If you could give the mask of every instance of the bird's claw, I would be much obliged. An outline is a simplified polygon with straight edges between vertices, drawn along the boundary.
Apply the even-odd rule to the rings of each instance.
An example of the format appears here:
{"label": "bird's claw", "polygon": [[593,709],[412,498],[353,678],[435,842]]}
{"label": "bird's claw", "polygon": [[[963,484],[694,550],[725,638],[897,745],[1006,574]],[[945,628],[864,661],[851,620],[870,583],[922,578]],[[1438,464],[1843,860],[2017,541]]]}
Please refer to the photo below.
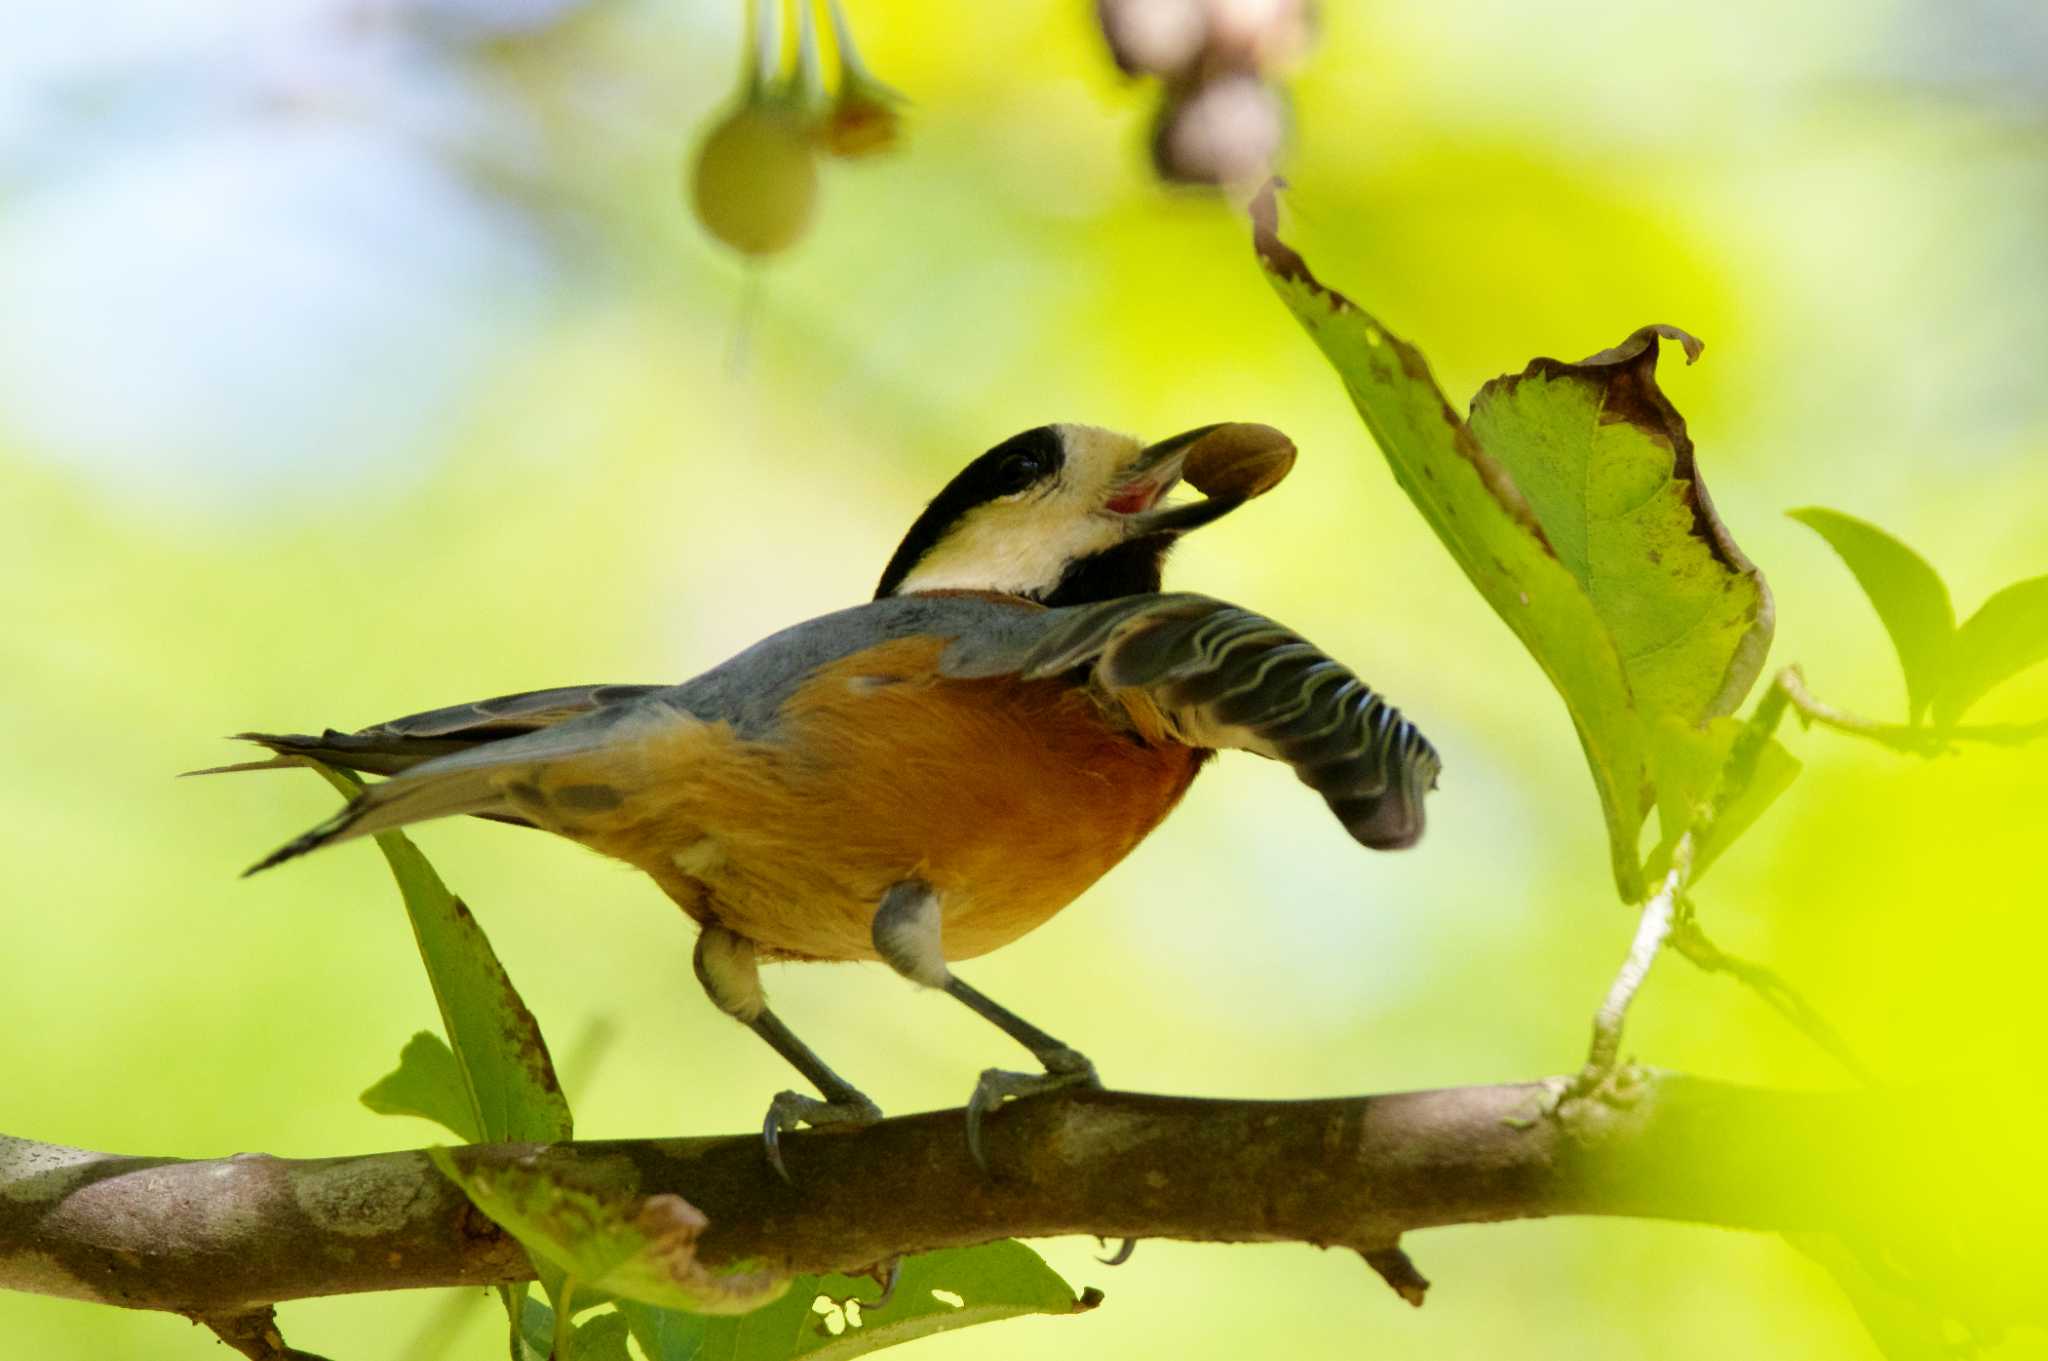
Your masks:
{"label": "bird's claw", "polygon": [[983,1071],[966,1108],[966,1134],[969,1151],[977,1166],[985,1173],[990,1171],[981,1136],[982,1118],[1010,1099],[1035,1095],[1075,1087],[1100,1088],[1101,1084],[1091,1061],[1072,1049],[1058,1049],[1039,1054],[1047,1071],[1033,1074],[993,1068]]}
{"label": "bird's claw", "polygon": [[849,1099],[826,1101],[786,1089],[774,1098],[764,1119],[762,1131],[763,1146],[769,1164],[787,1184],[795,1185],[780,1151],[782,1131],[801,1125],[859,1127],[875,1123],[883,1117],[880,1109],[869,1099],[856,1093]]}
{"label": "bird's claw", "polygon": [[887,1259],[886,1264],[879,1264],[870,1272],[882,1287],[879,1297],[873,1301],[864,1303],[863,1308],[868,1311],[879,1311],[892,1301],[902,1276],[903,1258],[900,1254]]}

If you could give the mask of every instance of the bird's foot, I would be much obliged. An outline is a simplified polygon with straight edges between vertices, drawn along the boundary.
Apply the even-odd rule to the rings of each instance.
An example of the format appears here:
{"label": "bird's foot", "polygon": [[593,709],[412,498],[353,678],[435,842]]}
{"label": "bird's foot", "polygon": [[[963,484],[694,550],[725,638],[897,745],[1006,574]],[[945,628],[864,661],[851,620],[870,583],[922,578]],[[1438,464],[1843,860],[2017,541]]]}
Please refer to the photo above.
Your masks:
{"label": "bird's foot", "polygon": [[785,1182],[795,1185],[783,1159],[780,1140],[783,1131],[802,1124],[818,1128],[837,1126],[858,1128],[878,1122],[883,1115],[874,1102],[858,1092],[851,1092],[836,1100],[823,1100],[786,1089],[773,1099],[763,1123],[762,1140],[768,1162]]}
{"label": "bird's foot", "polygon": [[873,1301],[864,1303],[863,1308],[869,1311],[878,1311],[886,1306],[893,1300],[902,1276],[903,1260],[902,1255],[895,1255],[871,1268],[868,1274],[882,1286],[879,1297]]}
{"label": "bird's foot", "polygon": [[1008,1100],[1076,1087],[1100,1088],[1101,1084],[1091,1061],[1074,1049],[1061,1048],[1041,1052],[1038,1056],[1045,1066],[1046,1072],[1036,1074],[997,1069],[983,1071],[966,1108],[966,1133],[969,1150],[978,1167],[985,1173],[989,1171],[981,1136],[981,1123],[984,1116]]}
{"label": "bird's foot", "polygon": [[[1131,1236],[1122,1239],[1119,1247],[1115,1253],[1108,1257],[1097,1257],[1097,1261],[1106,1266],[1119,1266],[1130,1260],[1139,1241]],[[1098,1243],[1106,1249],[1109,1240],[1098,1236]]]}

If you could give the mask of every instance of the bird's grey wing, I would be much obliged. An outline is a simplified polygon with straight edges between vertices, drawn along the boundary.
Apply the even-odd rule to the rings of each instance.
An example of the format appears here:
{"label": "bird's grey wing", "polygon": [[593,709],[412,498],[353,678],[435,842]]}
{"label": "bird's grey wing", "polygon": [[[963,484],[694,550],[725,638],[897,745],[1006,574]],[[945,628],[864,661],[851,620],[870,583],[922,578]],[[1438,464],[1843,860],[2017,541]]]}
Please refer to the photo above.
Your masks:
{"label": "bird's grey wing", "polygon": [[1372,848],[1398,848],[1413,844],[1424,830],[1424,795],[1435,786],[1441,763],[1435,749],[1402,715],[1347,668],[1292,631],[1259,614],[1205,596],[1176,594],[1125,598],[1046,612],[1036,628],[992,645],[980,639],[963,639],[950,652],[945,669],[956,675],[1014,674],[1034,679],[1082,672],[1088,683],[1132,712],[1154,710],[1171,736],[1192,746],[1246,750],[1288,763],[1302,781],[1319,792],[1353,838]]}
{"label": "bird's grey wing", "polygon": [[467,740],[490,740],[533,730],[670,687],[658,685],[603,684],[552,688],[525,692],[428,711],[384,722],[362,731],[366,734],[386,734],[419,738],[461,738]]}
{"label": "bird's grey wing", "polygon": [[442,816],[469,814],[547,826],[631,815],[630,801],[651,781],[667,778],[691,758],[695,740],[721,729],[748,740],[772,736],[781,705],[819,668],[872,647],[911,635],[1002,640],[1019,635],[1020,621],[1037,621],[1050,612],[1034,607],[967,598],[907,597],[878,601],[810,620],[774,635],[679,687],[623,686],[540,692],[422,714],[365,730],[355,747],[340,733],[306,740],[245,734],[285,755],[308,755],[375,772],[365,759],[394,749],[423,754],[255,867],[261,869],[330,843]]}
{"label": "bird's grey wing", "polygon": [[[704,730],[710,726],[672,703],[677,687],[621,687],[629,696],[545,726],[461,746],[408,766],[386,780],[369,786],[342,810],[256,864],[252,873],[326,845],[439,817],[467,814],[546,827],[571,810],[601,813],[616,806],[622,796],[602,779],[558,778],[570,762],[607,766],[606,753],[627,753],[650,740]],[[257,737],[285,755],[318,755],[317,749],[299,749]],[[447,736],[405,740],[445,744]]]}
{"label": "bird's grey wing", "polygon": [[606,684],[529,691],[431,710],[375,724],[350,734],[329,729],[317,735],[244,732],[235,736],[269,748],[279,759],[216,768],[221,771],[269,768],[293,763],[287,758],[304,757],[363,773],[393,776],[430,760],[518,736],[665,688],[661,686]]}

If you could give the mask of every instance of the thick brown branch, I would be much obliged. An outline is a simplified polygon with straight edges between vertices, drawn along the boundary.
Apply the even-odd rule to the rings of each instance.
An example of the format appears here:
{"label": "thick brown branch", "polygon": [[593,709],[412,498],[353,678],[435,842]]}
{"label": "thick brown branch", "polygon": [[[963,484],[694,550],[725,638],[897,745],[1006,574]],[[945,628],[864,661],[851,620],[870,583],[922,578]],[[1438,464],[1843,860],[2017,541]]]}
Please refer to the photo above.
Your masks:
{"label": "thick brown branch", "polygon": [[[1776,1093],[1673,1075],[1646,1075],[1625,1106],[1570,1100],[1547,1116],[1566,1080],[1296,1103],[1200,1100],[1087,1091],[1016,1103],[986,1123],[992,1178],[969,1160],[958,1110],[891,1120],[857,1133],[802,1133],[785,1144],[795,1189],[773,1175],[754,1137],[465,1148],[462,1160],[532,1158],[685,1198],[710,1217],[699,1259],[714,1267],[750,1258],[793,1273],[857,1267],[899,1254],[999,1239],[1070,1234],[1219,1241],[1303,1241],[1356,1248],[1384,1272],[1406,1262],[1394,1252],[1402,1233],[1436,1226],[1563,1214],[1629,1215],[1778,1230],[1833,1230],[1888,1196],[1844,1175],[1839,1149],[1868,1141],[1869,1120],[1888,1109],[1872,1096]],[[0,1286],[218,1318],[303,1296],[518,1280],[530,1275],[524,1255],[416,1151],[306,1161],[247,1155],[200,1161],[120,1157],[0,1140]]]}

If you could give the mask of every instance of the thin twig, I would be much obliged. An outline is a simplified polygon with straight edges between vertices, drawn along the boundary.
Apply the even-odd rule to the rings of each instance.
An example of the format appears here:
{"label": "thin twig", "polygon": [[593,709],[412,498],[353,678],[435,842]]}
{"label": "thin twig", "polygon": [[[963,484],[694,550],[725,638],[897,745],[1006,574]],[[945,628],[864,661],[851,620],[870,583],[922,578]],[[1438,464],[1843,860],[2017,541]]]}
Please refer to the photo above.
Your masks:
{"label": "thin twig", "polygon": [[278,1328],[274,1307],[265,1305],[253,1308],[194,1315],[194,1320],[204,1325],[224,1343],[252,1361],[326,1361],[322,1357],[290,1347],[285,1342]]}
{"label": "thin twig", "polygon": [[1763,1000],[1861,1082],[1875,1086],[1878,1080],[1872,1071],[1860,1061],[1843,1038],[1782,976],[1768,967],[1722,951],[1701,930],[1688,912],[1676,925],[1670,939],[1670,947],[1705,971],[1723,973],[1755,991]]}
{"label": "thin twig", "polygon": [[1956,725],[1934,727],[1878,722],[1841,709],[1817,698],[1806,688],[1802,672],[1795,666],[1782,669],[1773,680],[1773,688],[1784,693],[1803,719],[1864,738],[1905,753],[1931,757],[1943,753],[1952,743],[1966,741],[2003,746],[2017,746],[2048,738],[2048,720],[2020,724]]}
{"label": "thin twig", "polygon": [[1765,692],[1731,745],[1719,783],[1706,810],[1692,828],[1698,845],[1705,844],[1711,829],[1751,785],[1762,756],[1781,722],[1791,697],[1790,692],[1774,682]]}
{"label": "thin twig", "polygon": [[1662,947],[1671,934],[1678,900],[1690,876],[1694,844],[1693,834],[1689,829],[1673,847],[1671,867],[1658,891],[1644,904],[1630,949],[1593,1021],[1593,1037],[1585,1067],[1573,1089],[1573,1095],[1584,1095],[1604,1083],[1616,1069],[1627,1012]]}
{"label": "thin twig", "polygon": [[1406,1252],[1398,1244],[1386,1248],[1365,1251],[1361,1254],[1367,1264],[1407,1303],[1419,1309],[1423,1304],[1431,1282],[1420,1273]]}
{"label": "thin twig", "polygon": [[[1759,762],[1789,706],[1804,716],[1906,750],[1933,754],[1918,744],[1927,731],[1873,723],[1823,704],[1806,691],[1797,666],[1781,669],[1732,743],[1719,784],[1707,806],[1699,811],[1687,835],[1706,845],[1716,824],[1751,785]],[[1875,1081],[1836,1030],[1773,969],[1719,950],[1698,926],[1691,902],[1680,892],[1666,942],[1681,955],[1705,971],[1724,973],[1754,991],[1769,1005],[1862,1082]]]}

